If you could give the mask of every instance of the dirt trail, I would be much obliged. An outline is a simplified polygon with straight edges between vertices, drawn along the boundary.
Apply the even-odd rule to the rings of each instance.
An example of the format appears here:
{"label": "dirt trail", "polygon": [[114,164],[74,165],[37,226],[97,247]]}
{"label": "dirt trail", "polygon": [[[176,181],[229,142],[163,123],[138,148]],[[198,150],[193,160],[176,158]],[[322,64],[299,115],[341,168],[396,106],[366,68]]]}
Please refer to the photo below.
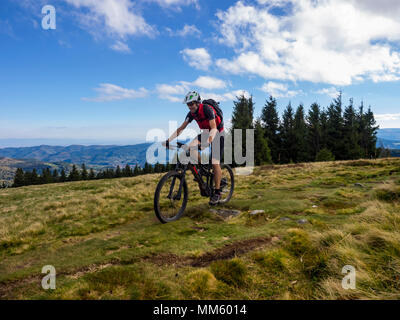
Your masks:
{"label": "dirt trail", "polygon": [[203,267],[207,266],[213,262],[219,260],[226,260],[263,247],[268,244],[278,241],[280,239],[276,237],[273,238],[269,237],[261,237],[257,238],[239,241],[229,244],[228,244],[221,248],[219,248],[195,258],[186,257],[182,257],[172,254],[164,253],[166,254],[159,254],[146,257],[143,259],[159,266],[169,265],[173,265],[178,267],[182,266]]}

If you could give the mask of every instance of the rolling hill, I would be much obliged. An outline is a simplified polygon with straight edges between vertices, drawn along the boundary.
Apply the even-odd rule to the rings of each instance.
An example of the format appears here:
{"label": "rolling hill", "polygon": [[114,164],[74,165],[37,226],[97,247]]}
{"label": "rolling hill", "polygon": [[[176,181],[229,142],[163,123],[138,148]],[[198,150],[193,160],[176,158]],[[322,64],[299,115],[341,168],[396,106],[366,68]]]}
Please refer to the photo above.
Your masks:
{"label": "rolling hill", "polygon": [[[291,299],[400,299],[399,277],[400,273],[400,204],[400,159],[381,159],[377,160],[318,163],[258,167],[251,176],[236,176],[236,189],[232,201],[223,207],[209,208],[206,199],[200,197],[194,181],[188,178],[190,197],[185,216],[175,223],[162,225],[156,220],[153,210],[153,194],[161,174],[111,180],[86,181],[0,190],[0,299]],[[56,290],[43,290],[40,285],[44,275],[40,272],[45,264],[54,266],[57,273]],[[356,270],[356,290],[345,290],[342,286],[342,268],[351,264]]]}
{"label": "rolling hill", "polygon": [[31,171],[35,169],[40,173],[44,169],[48,168],[52,170],[56,170],[60,171],[63,169],[67,172],[69,172],[72,166],[71,164],[63,162],[52,163],[39,161],[34,159],[13,159],[4,157],[0,157],[0,185],[4,182],[8,184],[11,183],[14,178],[15,172],[17,168],[21,168],[25,171]]}
{"label": "rolling hill", "polygon": [[151,144],[137,144],[139,145],[127,146],[86,146],[74,145],[66,147],[56,146],[49,146],[45,145],[34,147],[10,148],[4,148],[0,149],[0,157],[5,157],[17,159],[35,159],[44,162],[64,162],[72,164],[80,164],[84,163],[92,167],[110,167],[114,168],[118,165],[123,166],[127,164],[135,166],[137,164],[144,165],[146,158],[146,151]]}

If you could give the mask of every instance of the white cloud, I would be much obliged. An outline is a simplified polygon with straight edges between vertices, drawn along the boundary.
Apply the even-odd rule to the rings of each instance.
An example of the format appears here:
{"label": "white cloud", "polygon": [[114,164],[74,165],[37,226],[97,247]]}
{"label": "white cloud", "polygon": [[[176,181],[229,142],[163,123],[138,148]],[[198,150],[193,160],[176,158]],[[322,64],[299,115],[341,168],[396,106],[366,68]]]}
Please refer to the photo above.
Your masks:
{"label": "white cloud", "polygon": [[214,89],[223,89],[227,87],[226,82],[220,79],[215,78],[211,77],[202,76],[193,81],[194,82],[181,81],[174,85],[166,84],[160,84],[156,86],[156,90],[159,95],[160,99],[166,99],[173,102],[178,102],[183,101],[184,95],[189,91],[198,88],[211,90]]}
{"label": "white cloud", "polygon": [[376,120],[381,121],[385,121],[400,120],[400,113],[396,113],[398,114],[378,114],[374,115]]}
{"label": "white cloud", "polygon": [[186,6],[193,5],[197,8],[195,9],[200,9],[200,7],[198,1],[199,0],[148,0],[149,1],[158,3],[161,7],[168,8],[172,8],[170,7],[180,10],[181,5],[182,6]]}
{"label": "white cloud", "polygon": [[281,7],[286,5],[291,1],[289,0],[257,0],[257,2],[261,5],[267,5],[269,7]]}
{"label": "white cloud", "polygon": [[[363,1],[347,0],[298,0],[278,1],[274,0],[275,5],[291,4],[292,9],[287,15],[279,16],[271,14],[269,6],[246,5],[241,0],[225,11],[218,11],[217,16],[220,21],[219,30],[220,34],[219,39],[220,43],[232,48],[234,55],[231,59],[218,59],[215,64],[221,69],[232,74],[254,74],[266,79],[286,81],[306,81],[343,86],[370,79],[376,82],[397,80],[400,75],[400,55],[393,42],[400,42],[400,22],[390,9],[393,4],[393,11],[400,12],[399,1],[385,0],[382,8],[378,8],[382,2],[367,0]],[[268,2],[260,0],[259,4]]]}
{"label": "white cloud", "polygon": [[176,84],[172,85],[168,84],[160,84],[156,86],[156,90],[159,96],[159,98],[171,101],[172,102],[182,102],[186,93],[191,90],[198,90],[200,94],[203,99],[213,99],[218,101],[222,101],[235,100],[237,96],[241,96],[243,93],[246,97],[250,97],[250,95],[247,91],[243,90],[238,90],[221,93],[217,93],[206,91],[207,90],[226,89],[228,85],[225,81],[215,78],[202,76],[197,79],[193,82],[181,81]]}
{"label": "white cloud", "polygon": [[157,32],[155,28],[149,25],[133,6],[133,2],[129,0],[105,0],[101,1],[97,0],[64,0],[69,4],[77,8],[82,12],[84,8],[89,10],[87,13],[79,13],[80,23],[91,33],[98,36],[99,30],[103,30],[110,36],[115,36],[123,39],[128,36],[139,35],[154,36]]}
{"label": "white cloud", "polygon": [[374,115],[378,125],[379,125],[381,129],[388,128],[400,128],[400,113],[395,113],[393,114],[376,114]]}
{"label": "white cloud", "polygon": [[301,89],[297,91],[291,90],[290,91],[287,84],[273,82],[269,82],[264,84],[260,89],[264,92],[274,97],[274,98],[289,97],[293,97],[302,93]]}
{"label": "white cloud", "polygon": [[227,85],[225,81],[212,77],[200,76],[197,80],[192,83],[192,85],[202,88],[209,89],[221,89],[226,88]]}
{"label": "white cloud", "polygon": [[106,84],[100,84],[100,86],[94,90],[98,92],[98,96],[95,98],[83,98],[84,101],[101,102],[105,102],[121,100],[129,99],[144,98],[150,93],[145,88],[141,88],[138,90],[122,88],[122,87],[112,84],[104,83]]}
{"label": "white cloud", "polygon": [[181,51],[181,55],[182,54],[184,59],[190,66],[200,70],[208,70],[212,63],[212,60],[210,55],[205,48],[189,49],[188,48]]}
{"label": "white cloud", "polygon": [[127,44],[121,41],[117,41],[116,43],[111,46],[111,50],[112,49],[119,52],[126,53],[130,53],[131,51],[131,50]]}
{"label": "white cloud", "polygon": [[176,85],[160,84],[156,86],[156,90],[158,93],[160,98],[168,100],[172,102],[182,102],[184,99],[183,95],[184,96],[190,89],[186,82],[180,82],[180,83]]}
{"label": "white cloud", "polygon": [[371,78],[375,83],[384,82],[392,82],[400,80],[400,77],[396,75],[392,74],[375,74],[371,76]]}
{"label": "white cloud", "polygon": [[173,31],[172,29],[168,28],[166,28],[167,32],[172,36],[186,37],[187,36],[195,36],[197,37],[201,35],[201,31],[194,25],[189,25],[185,24],[183,28],[181,30]]}
{"label": "white cloud", "polygon": [[230,101],[236,100],[236,98],[241,96],[243,95],[247,98],[251,97],[250,96],[250,95],[247,91],[243,90],[236,90],[234,91],[228,92],[221,94],[214,93],[210,92],[200,92],[201,95],[203,99],[213,99],[219,102]]}
{"label": "white cloud", "polygon": [[324,88],[317,91],[315,93],[322,95],[327,95],[333,98],[337,98],[338,94],[339,96],[339,92],[335,87],[332,87],[328,88]]}

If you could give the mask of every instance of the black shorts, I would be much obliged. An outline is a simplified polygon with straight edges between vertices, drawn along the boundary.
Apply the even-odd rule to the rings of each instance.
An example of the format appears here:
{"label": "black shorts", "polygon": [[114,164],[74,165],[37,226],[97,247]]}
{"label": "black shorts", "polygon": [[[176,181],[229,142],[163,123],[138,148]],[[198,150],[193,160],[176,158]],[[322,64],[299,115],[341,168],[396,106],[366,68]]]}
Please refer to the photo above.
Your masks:
{"label": "black shorts", "polygon": [[[221,162],[223,158],[224,154],[224,132],[219,132],[214,139],[211,146],[212,158]],[[197,138],[200,143],[199,148],[199,150],[203,149],[209,146],[208,143],[209,132],[205,133],[199,134]]]}

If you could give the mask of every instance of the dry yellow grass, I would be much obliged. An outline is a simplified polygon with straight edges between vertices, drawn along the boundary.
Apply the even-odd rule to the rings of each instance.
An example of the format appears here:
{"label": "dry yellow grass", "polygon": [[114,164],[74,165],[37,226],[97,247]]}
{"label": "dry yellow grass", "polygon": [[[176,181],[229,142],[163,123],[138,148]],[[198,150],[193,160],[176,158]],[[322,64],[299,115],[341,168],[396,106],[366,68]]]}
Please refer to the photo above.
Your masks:
{"label": "dry yellow grass", "polygon": [[[103,180],[27,187],[0,191],[0,298],[49,299],[327,299],[400,299],[400,198],[400,159],[372,160],[258,167],[251,176],[236,176],[237,181],[234,198],[224,209],[235,209],[242,212],[238,217],[226,220],[210,212],[206,199],[200,197],[195,183],[188,177],[190,194],[186,215],[174,224],[161,225],[155,218],[153,210],[153,194],[161,174],[113,180]],[[41,266],[52,264],[57,268],[57,291],[45,291],[40,288]],[[356,268],[357,286],[355,290],[342,289],[342,269],[346,264]],[[238,253],[233,249],[237,243],[249,245]],[[260,245],[252,245],[261,238],[274,240]],[[251,216],[251,210],[264,210],[263,214]],[[193,262],[204,261],[199,266]]]}

